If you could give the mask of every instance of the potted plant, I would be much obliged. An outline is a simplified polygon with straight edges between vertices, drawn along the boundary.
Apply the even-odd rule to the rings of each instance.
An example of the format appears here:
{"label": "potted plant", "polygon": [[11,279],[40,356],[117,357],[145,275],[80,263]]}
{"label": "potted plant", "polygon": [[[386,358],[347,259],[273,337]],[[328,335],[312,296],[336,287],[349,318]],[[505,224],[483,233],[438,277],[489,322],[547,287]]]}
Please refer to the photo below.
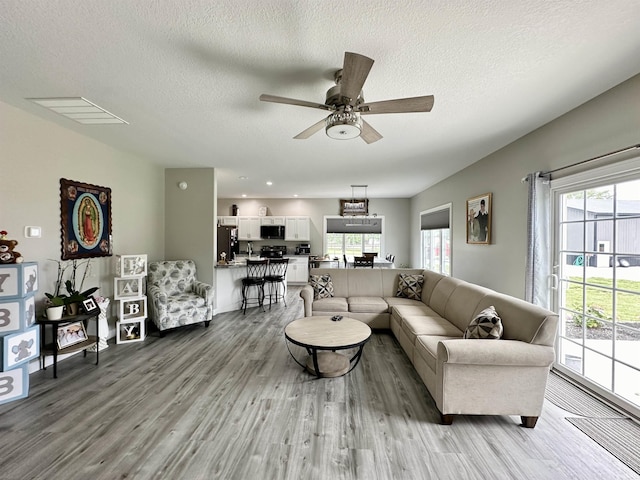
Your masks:
{"label": "potted plant", "polygon": [[65,304],[66,295],[56,295],[49,293],[44,293],[48,300],[48,304],[46,308],[46,315],[47,319],[54,320],[58,320],[62,317]]}
{"label": "potted plant", "polygon": [[[62,304],[66,309],[66,314],[70,316],[78,315],[79,311],[79,303],[86,299],[96,291],[98,291],[98,286],[82,291],[83,285],[90,267],[90,259],[83,262],[74,259],[71,263],[66,263],[61,261],[55,260],[58,265],[58,270],[55,293],[51,294],[45,294],[52,304],[54,297],[57,304],[62,300]],[[76,287],[76,281],[78,268],[84,264],[84,271],[81,278],[79,288]],[[71,266],[71,273],[70,278],[63,282],[63,278],[66,271]],[[60,292],[63,284],[68,294],[61,294]]]}

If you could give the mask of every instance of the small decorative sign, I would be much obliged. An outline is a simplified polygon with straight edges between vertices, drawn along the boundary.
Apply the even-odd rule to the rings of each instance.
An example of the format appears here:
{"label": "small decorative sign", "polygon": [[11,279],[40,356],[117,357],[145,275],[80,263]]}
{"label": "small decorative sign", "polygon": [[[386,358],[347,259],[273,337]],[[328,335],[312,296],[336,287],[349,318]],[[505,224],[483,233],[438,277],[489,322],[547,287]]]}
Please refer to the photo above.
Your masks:
{"label": "small decorative sign", "polygon": [[97,312],[99,309],[93,296],[90,297],[82,301],[82,304],[84,312],[88,314]]}
{"label": "small decorative sign", "polygon": [[340,214],[343,216],[353,216],[368,215],[368,199],[353,199],[347,200],[341,199],[340,202],[341,207],[340,210]]}

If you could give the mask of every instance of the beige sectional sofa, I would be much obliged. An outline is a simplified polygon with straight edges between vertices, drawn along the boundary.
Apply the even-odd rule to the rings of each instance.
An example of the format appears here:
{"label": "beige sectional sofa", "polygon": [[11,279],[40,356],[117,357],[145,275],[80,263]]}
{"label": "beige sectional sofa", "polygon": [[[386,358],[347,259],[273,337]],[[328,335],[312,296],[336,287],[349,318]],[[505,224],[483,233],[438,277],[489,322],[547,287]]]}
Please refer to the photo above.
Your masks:
{"label": "beige sectional sofa", "polygon": [[[365,322],[373,329],[391,329],[433,398],[445,424],[451,424],[454,415],[519,415],[524,426],[533,428],[542,409],[548,372],[554,358],[554,342],[558,319],[555,313],[516,298],[454,278],[421,269],[310,269],[310,275],[330,275],[334,296],[314,300],[314,289],[306,284],[300,294],[304,302],[305,316],[341,315]],[[500,340],[478,339],[464,339],[463,335],[469,324],[479,313],[489,306],[494,306],[503,324],[503,334]],[[397,296],[399,273],[423,275],[421,301]]]}

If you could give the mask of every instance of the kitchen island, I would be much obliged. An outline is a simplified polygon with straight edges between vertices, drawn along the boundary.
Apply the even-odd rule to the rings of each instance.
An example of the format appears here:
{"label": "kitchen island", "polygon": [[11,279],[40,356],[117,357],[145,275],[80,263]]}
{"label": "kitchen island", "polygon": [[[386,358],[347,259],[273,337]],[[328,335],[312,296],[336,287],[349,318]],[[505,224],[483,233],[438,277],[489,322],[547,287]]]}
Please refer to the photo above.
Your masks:
{"label": "kitchen island", "polygon": [[[247,275],[246,266],[246,259],[249,257],[238,257],[237,261],[222,265],[215,265],[216,287],[216,292],[214,310],[214,315],[226,312],[240,310],[242,305],[242,279]],[[285,284],[306,284],[308,280],[308,256],[304,255],[297,255],[293,256],[285,256],[290,259],[287,271],[287,280]],[[260,257],[255,256],[251,259],[260,259]]]}

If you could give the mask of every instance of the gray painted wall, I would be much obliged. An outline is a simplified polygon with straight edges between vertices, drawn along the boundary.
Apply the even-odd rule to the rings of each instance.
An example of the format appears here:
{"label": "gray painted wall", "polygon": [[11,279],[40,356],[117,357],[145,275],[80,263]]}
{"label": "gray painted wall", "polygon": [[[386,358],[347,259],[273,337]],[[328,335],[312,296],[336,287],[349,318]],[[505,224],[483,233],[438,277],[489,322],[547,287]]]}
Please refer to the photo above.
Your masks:
{"label": "gray painted wall", "polygon": [[[215,173],[213,168],[193,168],[191,169],[165,169],[165,216],[167,227],[164,232],[165,242],[165,260],[172,260],[192,259],[196,262],[198,280],[214,285],[215,239],[215,210],[216,196]],[[182,180],[186,182],[188,186],[186,190],[182,190],[177,186]]]}
{"label": "gray painted wall", "polygon": [[[568,165],[640,142],[640,109],[637,102],[640,97],[640,74],[540,128],[412,198],[410,207],[411,249],[412,264],[417,265],[420,260],[419,226],[418,218],[421,211],[449,202],[453,203],[452,220],[452,275],[521,298],[524,294],[526,243],[527,186],[521,182],[521,178],[532,172],[549,170]],[[492,245],[466,245],[466,199],[488,192],[493,192]]]}

